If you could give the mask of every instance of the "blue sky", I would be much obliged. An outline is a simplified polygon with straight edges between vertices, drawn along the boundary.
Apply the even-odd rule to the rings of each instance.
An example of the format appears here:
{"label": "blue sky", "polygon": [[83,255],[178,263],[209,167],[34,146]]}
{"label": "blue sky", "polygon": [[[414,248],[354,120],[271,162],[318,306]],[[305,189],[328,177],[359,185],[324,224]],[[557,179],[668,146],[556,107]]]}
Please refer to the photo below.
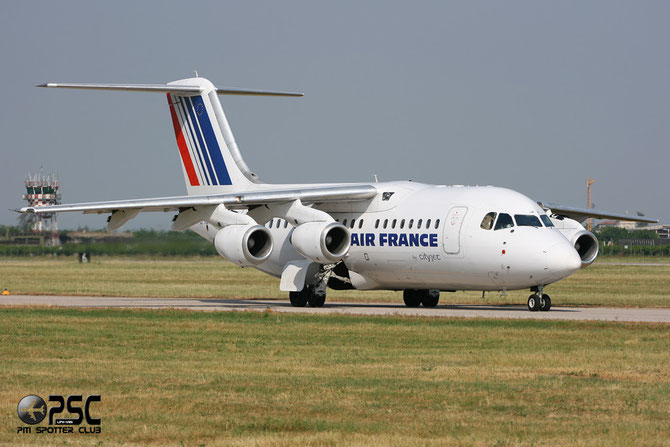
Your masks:
{"label": "blue sky", "polygon": [[[45,82],[113,82],[160,83],[191,76],[194,69],[217,85],[305,91],[303,99],[224,97],[220,98],[246,161],[266,182],[317,182],[381,180],[409,179],[431,183],[496,185],[515,189],[535,199],[585,207],[587,175],[594,178],[593,201],[599,209],[619,212],[639,210],[670,223],[666,178],[670,163],[670,61],[668,54],[670,6],[667,2],[534,2],[392,2],[61,2],[7,1],[0,3],[0,83],[5,105],[1,110],[0,224],[13,224],[26,172],[58,172],[65,203],[186,194],[167,105],[163,95],[34,89],[33,85]],[[104,217],[71,214],[60,217],[61,228],[104,226]],[[169,228],[171,215],[150,213],[133,220],[129,227]]]}

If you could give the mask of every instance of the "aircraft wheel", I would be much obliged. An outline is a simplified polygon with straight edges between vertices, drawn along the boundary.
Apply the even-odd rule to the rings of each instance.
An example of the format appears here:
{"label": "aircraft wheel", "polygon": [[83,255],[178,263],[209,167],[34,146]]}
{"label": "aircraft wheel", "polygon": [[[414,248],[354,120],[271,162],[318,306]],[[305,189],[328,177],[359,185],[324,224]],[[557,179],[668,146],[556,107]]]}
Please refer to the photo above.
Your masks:
{"label": "aircraft wheel", "polygon": [[536,311],[540,310],[541,305],[539,296],[535,294],[532,294],[528,299],[527,303],[529,311]]}
{"label": "aircraft wheel", "polygon": [[418,307],[421,303],[421,297],[418,290],[408,289],[403,291],[403,297],[405,305],[412,308]]}
{"label": "aircraft wheel", "polygon": [[310,293],[310,294],[307,300],[311,308],[312,307],[322,307],[325,302],[326,296],[327,295],[323,294]]}
{"label": "aircraft wheel", "polygon": [[545,294],[543,294],[542,304],[540,308],[541,311],[549,311],[551,307],[551,300],[549,295]]}
{"label": "aircraft wheel", "polygon": [[433,308],[436,307],[439,301],[439,295],[440,297],[439,291],[435,290],[427,290],[422,292],[421,304],[425,307]]}
{"label": "aircraft wheel", "polygon": [[289,292],[289,296],[291,305],[295,307],[305,307],[307,303],[308,299],[306,293],[307,289],[306,287],[301,291],[293,291]]}

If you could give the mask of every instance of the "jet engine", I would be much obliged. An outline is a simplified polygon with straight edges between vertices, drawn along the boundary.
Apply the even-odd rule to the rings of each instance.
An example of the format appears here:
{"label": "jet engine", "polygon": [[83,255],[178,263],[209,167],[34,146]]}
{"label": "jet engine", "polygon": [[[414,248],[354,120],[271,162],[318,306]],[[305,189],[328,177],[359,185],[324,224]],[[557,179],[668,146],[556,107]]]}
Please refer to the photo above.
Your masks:
{"label": "jet engine", "polygon": [[268,229],[263,226],[255,224],[248,225],[230,225],[226,226],[217,232],[214,241],[214,245],[218,253],[225,258],[232,262],[242,266],[251,266],[260,264],[270,257],[273,247],[272,237]]}
{"label": "jet engine", "polygon": [[302,255],[316,262],[323,264],[336,262],[340,260],[348,253],[350,246],[350,234],[348,229],[343,225],[337,222],[307,222],[296,227],[293,231],[290,237],[291,244]]}
{"label": "jet engine", "polygon": [[578,222],[569,218],[556,218],[552,217],[552,221],[557,229],[572,243],[579,255],[582,261],[582,268],[586,267],[593,263],[598,256],[599,248],[599,243],[595,235],[587,230]]}

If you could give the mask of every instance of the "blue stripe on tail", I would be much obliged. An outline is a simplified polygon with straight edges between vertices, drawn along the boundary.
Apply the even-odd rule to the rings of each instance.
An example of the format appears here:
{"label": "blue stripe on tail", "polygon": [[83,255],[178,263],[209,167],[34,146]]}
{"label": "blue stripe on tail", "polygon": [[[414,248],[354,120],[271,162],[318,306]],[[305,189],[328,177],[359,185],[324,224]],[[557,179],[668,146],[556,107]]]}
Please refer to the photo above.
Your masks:
{"label": "blue stripe on tail", "polygon": [[[203,140],[202,135],[198,127],[193,104],[189,97],[183,97],[183,101],[191,119],[191,121],[195,127],[194,132],[198,139],[200,146],[203,150],[209,151]],[[204,156],[206,166],[210,176],[211,182],[214,186],[215,185],[219,184],[216,177],[211,163],[209,157]]]}
{"label": "blue stripe on tail", "polygon": [[196,113],[201,112],[198,116],[203,134],[207,144],[208,150],[218,177],[220,185],[232,185],[232,183],[220,148],[208,114],[206,110],[201,96],[191,97]]}

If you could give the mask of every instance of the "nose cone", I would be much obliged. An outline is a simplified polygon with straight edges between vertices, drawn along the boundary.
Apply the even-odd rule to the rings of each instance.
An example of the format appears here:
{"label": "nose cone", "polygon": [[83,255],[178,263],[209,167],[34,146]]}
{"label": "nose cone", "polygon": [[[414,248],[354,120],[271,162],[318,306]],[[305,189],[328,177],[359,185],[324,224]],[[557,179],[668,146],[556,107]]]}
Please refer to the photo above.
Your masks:
{"label": "nose cone", "polygon": [[556,280],[566,277],[581,269],[582,265],[581,257],[568,240],[554,245],[548,250],[548,261],[549,271],[551,275]]}

